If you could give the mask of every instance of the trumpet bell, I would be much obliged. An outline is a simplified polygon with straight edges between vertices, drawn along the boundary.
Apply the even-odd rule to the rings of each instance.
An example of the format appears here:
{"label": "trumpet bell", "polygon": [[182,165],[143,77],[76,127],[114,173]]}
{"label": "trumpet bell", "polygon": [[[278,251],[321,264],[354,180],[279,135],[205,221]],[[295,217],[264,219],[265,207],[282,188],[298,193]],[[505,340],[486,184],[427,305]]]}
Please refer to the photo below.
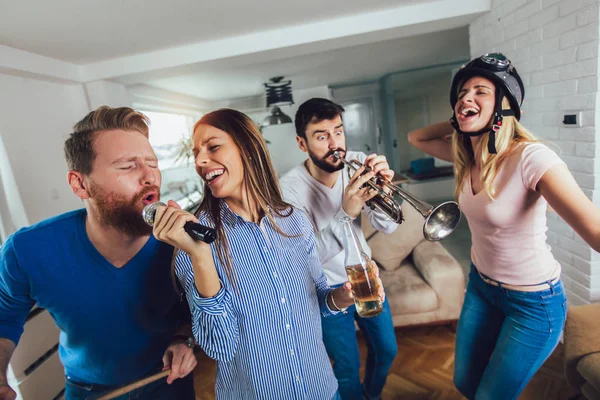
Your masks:
{"label": "trumpet bell", "polygon": [[448,201],[439,205],[432,210],[426,218],[423,228],[423,234],[426,239],[430,241],[438,241],[443,239],[452,233],[460,221],[461,215],[460,209],[457,203],[453,201]]}

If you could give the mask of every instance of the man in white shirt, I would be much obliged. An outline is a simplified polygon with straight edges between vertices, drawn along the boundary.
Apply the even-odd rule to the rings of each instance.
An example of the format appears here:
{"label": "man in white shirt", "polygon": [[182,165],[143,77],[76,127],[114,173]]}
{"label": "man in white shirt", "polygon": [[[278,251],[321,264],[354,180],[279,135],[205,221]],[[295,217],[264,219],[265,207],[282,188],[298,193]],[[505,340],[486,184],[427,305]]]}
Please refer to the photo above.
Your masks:
{"label": "man in white shirt", "polygon": [[[345,139],[342,118],[343,108],[327,99],[313,98],[300,105],[295,117],[298,147],[309,156],[307,160],[287,173],[280,181],[284,199],[297,208],[306,212],[312,221],[317,235],[318,251],[329,285],[333,287],[341,286],[348,280],[344,263],[345,259],[342,219],[346,215],[354,219],[353,225],[364,251],[370,256],[371,252],[366,242],[360,226],[360,213],[364,208],[374,228],[389,235],[398,226],[384,214],[364,206],[374,196],[376,191],[361,187],[366,180],[376,174],[390,182],[394,174],[383,155],[372,154],[368,156],[360,152],[346,151]],[[354,304],[343,312],[329,317],[322,317],[323,339],[329,355],[334,362],[334,371],[339,383],[339,390],[343,400],[364,399],[379,399],[390,368],[397,353],[397,344],[388,301],[386,298],[381,315],[370,318],[362,318],[356,312]],[[354,326],[355,320],[363,333],[369,348],[366,364],[364,381],[361,388],[359,351]],[[348,168],[332,156],[336,150],[347,160],[356,159],[373,170],[359,178],[364,169],[360,168],[351,179],[348,174]]]}

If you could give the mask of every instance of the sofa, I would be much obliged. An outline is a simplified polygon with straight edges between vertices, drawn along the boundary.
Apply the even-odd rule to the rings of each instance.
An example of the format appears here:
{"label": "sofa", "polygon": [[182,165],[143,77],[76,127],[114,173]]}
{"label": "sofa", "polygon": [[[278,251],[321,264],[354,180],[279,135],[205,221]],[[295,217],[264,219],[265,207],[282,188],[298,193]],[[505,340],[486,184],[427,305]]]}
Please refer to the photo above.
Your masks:
{"label": "sofa", "polygon": [[465,277],[460,265],[443,246],[443,242],[428,242],[423,236],[424,218],[410,205],[404,204],[402,208],[405,220],[393,233],[388,235],[375,230],[364,213],[361,219],[362,228],[372,253],[372,257],[380,267],[380,276],[384,285],[393,317],[394,326],[398,327],[431,324],[453,324],[458,320],[463,302],[465,290]]}
{"label": "sofa", "polygon": [[568,315],[564,335],[564,346],[565,376],[569,384],[580,397],[591,399],[600,399],[600,303],[586,305],[572,306],[568,308]]}

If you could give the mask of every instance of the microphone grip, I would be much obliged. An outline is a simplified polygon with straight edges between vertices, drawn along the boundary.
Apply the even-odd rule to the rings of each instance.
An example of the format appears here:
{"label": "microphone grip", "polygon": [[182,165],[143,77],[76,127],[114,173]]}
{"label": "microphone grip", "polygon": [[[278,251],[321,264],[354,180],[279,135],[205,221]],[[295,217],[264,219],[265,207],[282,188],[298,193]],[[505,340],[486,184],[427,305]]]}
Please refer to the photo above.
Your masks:
{"label": "microphone grip", "polygon": [[202,225],[194,222],[189,221],[184,224],[184,230],[195,240],[199,240],[204,242],[208,244],[212,243],[216,238],[216,233],[215,229],[208,227]]}

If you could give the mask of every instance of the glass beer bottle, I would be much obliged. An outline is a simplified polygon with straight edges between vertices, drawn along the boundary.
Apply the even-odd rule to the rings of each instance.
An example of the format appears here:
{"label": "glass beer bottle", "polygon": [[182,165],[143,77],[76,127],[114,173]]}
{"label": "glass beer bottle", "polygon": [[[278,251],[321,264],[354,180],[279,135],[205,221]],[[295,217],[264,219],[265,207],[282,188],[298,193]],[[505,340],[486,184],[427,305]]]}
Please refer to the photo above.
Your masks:
{"label": "glass beer bottle", "polygon": [[382,312],[382,302],[378,294],[380,285],[373,267],[375,264],[364,252],[357,236],[352,226],[352,220],[347,217],[342,220],[344,228],[345,267],[348,278],[352,286],[352,292],[357,312],[362,317],[368,318],[378,315]]}

